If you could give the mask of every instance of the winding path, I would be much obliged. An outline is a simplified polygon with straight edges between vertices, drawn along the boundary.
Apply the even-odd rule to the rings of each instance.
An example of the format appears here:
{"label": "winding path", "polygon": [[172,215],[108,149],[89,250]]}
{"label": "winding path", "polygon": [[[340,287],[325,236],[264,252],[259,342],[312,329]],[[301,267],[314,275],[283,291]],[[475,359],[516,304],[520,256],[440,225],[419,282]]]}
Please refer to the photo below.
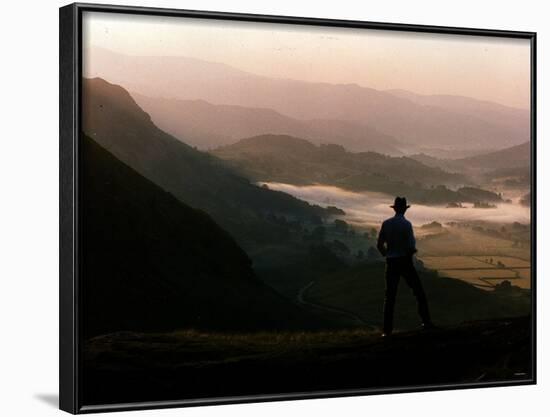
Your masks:
{"label": "winding path", "polygon": [[345,316],[355,322],[363,326],[369,327],[372,330],[379,330],[378,327],[364,321],[361,317],[354,313],[346,310],[334,307],[316,303],[306,300],[305,296],[307,292],[315,283],[315,281],[311,281],[299,290],[298,294],[296,298],[297,302],[302,305],[315,309],[325,311],[343,316]]}

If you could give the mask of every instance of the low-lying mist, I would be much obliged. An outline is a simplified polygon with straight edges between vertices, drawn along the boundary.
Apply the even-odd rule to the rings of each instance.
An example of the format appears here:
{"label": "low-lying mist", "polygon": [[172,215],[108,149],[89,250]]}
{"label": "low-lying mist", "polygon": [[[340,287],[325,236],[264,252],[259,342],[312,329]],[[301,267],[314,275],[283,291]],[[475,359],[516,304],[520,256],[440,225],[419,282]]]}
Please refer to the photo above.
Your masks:
{"label": "low-lying mist", "polygon": [[[393,210],[389,207],[393,202],[394,196],[373,192],[353,192],[341,189],[337,187],[323,185],[297,186],[289,184],[269,182],[265,183],[270,189],[285,192],[310,203],[322,206],[335,206],[342,209],[346,212],[345,220],[358,225],[380,224],[384,219],[393,216]],[[429,206],[417,204],[413,201],[408,201],[411,206],[407,213],[407,217],[416,227],[434,221],[444,223],[452,221],[482,221],[504,223],[519,222],[525,224],[530,222],[530,208],[512,203],[500,203],[497,208],[473,208],[471,204],[464,204],[464,208],[447,208],[443,206]]]}

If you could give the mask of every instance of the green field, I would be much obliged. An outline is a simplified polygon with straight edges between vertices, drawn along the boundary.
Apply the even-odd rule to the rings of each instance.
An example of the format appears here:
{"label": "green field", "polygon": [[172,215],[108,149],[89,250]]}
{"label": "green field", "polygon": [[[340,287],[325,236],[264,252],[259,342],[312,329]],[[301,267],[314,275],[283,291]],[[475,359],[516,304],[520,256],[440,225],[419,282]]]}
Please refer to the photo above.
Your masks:
{"label": "green field", "polygon": [[[513,285],[525,289],[531,289],[531,282],[530,243],[524,234],[518,236],[517,227],[513,229],[508,225],[497,225],[496,230],[502,229],[506,232],[499,237],[489,235],[492,231],[487,232],[490,226],[482,227],[480,221],[474,225],[446,227],[444,233],[428,236],[421,236],[419,240],[419,252],[418,256],[426,268],[437,270],[440,276],[463,280],[481,289],[492,290],[497,285],[507,280]],[[518,232],[524,233],[521,227]]]}
{"label": "green field", "polygon": [[424,263],[427,268],[439,270],[454,269],[462,270],[481,269],[486,269],[490,268],[474,257],[457,255],[450,255],[448,256],[421,256],[419,257]]}
{"label": "green field", "polygon": [[[419,256],[425,257],[432,256],[455,256],[468,255],[479,260],[492,257],[496,261],[496,257],[514,258],[529,262],[530,256],[530,236],[522,233],[518,233],[509,237],[498,237],[490,235],[486,232],[481,232],[473,229],[478,225],[462,225],[458,226],[446,227],[445,230],[449,233],[442,233],[426,238],[418,240]],[[493,225],[489,223],[480,223],[485,225],[485,230],[490,229],[494,230],[500,228],[505,225]]]}
{"label": "green field", "polygon": [[[459,279],[481,288],[489,290],[494,288],[494,286],[508,280],[514,285],[527,290],[531,287],[530,276],[530,263],[518,258],[493,256],[480,258],[468,256],[428,256],[419,258],[423,261],[425,267],[439,271],[439,276]],[[493,260],[491,264],[489,260]]]}

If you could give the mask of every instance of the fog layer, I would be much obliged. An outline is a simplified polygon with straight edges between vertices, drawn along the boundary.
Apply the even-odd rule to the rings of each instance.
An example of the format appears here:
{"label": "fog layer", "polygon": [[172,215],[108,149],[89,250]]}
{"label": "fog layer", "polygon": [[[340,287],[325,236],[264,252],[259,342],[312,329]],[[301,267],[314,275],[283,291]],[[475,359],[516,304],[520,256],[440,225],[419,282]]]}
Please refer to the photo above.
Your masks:
{"label": "fog layer", "polygon": [[[261,183],[267,185],[270,189],[284,192],[313,204],[317,204],[324,207],[329,206],[335,206],[342,209],[346,212],[345,220],[358,225],[376,224],[393,215],[393,210],[389,207],[392,203],[394,197],[380,193],[370,192],[351,192],[332,186],[319,185],[305,186],[298,186],[281,183]],[[530,223],[530,209],[517,204],[502,203],[493,209],[473,208],[471,204],[464,204],[465,208],[448,208],[441,206],[427,206],[408,202],[411,206],[407,213],[407,217],[416,227],[434,221],[444,223],[452,221],[481,221],[510,223],[515,222]]]}

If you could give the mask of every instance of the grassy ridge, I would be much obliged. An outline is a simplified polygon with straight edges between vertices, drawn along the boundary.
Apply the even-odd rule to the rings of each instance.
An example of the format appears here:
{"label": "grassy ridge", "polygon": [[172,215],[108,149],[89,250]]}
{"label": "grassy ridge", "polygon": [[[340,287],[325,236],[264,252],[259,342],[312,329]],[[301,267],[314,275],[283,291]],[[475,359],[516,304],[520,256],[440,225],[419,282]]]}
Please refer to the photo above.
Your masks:
{"label": "grassy ridge", "polygon": [[211,397],[238,395],[251,395],[338,389],[388,388],[408,385],[497,381],[528,378],[530,371],[530,349],[529,318],[520,318],[468,323],[431,332],[412,332],[398,334],[388,341],[361,330],[312,333],[265,333],[224,335],[191,331],[159,334],[121,333],[102,336],[91,341],[84,355],[84,373],[88,382],[84,387],[84,402],[88,404]]}

